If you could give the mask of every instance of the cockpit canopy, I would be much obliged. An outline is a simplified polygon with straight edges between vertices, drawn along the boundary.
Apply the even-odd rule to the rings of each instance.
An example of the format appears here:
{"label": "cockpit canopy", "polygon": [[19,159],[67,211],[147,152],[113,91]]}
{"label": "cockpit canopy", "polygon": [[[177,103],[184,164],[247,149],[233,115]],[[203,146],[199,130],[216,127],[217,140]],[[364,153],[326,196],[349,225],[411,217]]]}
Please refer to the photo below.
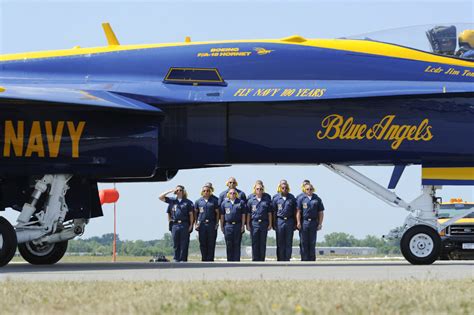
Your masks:
{"label": "cockpit canopy", "polygon": [[470,60],[474,59],[474,23],[452,23],[454,24],[430,25],[425,25],[406,27],[381,31],[362,34],[346,37],[348,39],[358,39],[375,41],[389,43],[412,48],[436,54],[460,58]]}

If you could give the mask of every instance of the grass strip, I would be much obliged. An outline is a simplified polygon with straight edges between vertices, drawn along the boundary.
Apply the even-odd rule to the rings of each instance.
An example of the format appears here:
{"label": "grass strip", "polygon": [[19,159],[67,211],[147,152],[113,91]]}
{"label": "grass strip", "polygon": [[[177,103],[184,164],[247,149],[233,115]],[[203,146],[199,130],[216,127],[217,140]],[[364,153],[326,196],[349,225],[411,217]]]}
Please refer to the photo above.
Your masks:
{"label": "grass strip", "polygon": [[0,314],[7,314],[189,314],[424,314],[474,314],[474,278],[464,280],[423,280],[369,281],[221,281],[208,282],[196,281],[186,283],[165,281],[155,282],[134,282],[130,281],[114,282],[101,281],[93,282],[68,281],[62,282],[36,282],[8,281],[0,282]]}

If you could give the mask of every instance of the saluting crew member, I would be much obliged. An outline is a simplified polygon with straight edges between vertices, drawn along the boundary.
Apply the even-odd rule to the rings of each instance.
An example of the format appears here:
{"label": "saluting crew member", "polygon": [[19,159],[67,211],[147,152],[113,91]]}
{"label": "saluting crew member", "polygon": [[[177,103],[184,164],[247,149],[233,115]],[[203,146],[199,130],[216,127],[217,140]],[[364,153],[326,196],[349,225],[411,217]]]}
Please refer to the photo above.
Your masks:
{"label": "saluting crew member", "polygon": [[260,184],[255,184],[253,194],[254,192],[254,197],[247,202],[247,207],[249,214],[247,217],[247,229],[251,231],[252,249],[252,261],[265,261],[266,248],[267,234],[269,229],[270,231],[272,224],[272,211],[271,200],[267,198],[264,198],[264,187]]}
{"label": "saluting crew member", "polygon": [[235,190],[237,194],[237,198],[245,202],[247,201],[247,198],[244,192],[236,188],[239,185],[234,177],[231,177],[227,180],[226,185],[229,188],[225,190],[219,195],[219,206],[221,206],[222,202],[225,200],[230,189],[234,189]]}
{"label": "saluting crew member", "polygon": [[324,216],[324,206],[322,200],[314,192],[314,188],[312,184],[307,184],[304,186],[305,192],[305,196],[299,199],[297,205],[297,227],[300,232],[300,238],[301,260],[304,261],[316,261],[315,245],[316,247],[317,230],[321,230]]}
{"label": "saluting crew member", "polygon": [[212,194],[213,190],[211,183],[207,183],[202,187],[201,194],[202,197],[195,201],[196,230],[199,234],[200,249],[202,257],[202,261],[214,261],[214,257],[216,242],[216,237],[220,214],[218,203],[218,198]]}
{"label": "saluting crew member", "polygon": [[[188,199],[184,186],[179,185],[174,189],[170,190],[160,195],[159,199],[169,204],[168,211],[168,218],[172,226],[171,230],[172,234],[174,251],[174,261],[179,262],[183,262],[187,261],[190,235],[193,227],[193,211],[194,207],[192,202]],[[173,192],[177,197],[168,198],[167,195]]]}
{"label": "saluting crew member", "polygon": [[244,228],[246,208],[244,201],[238,198],[236,189],[232,188],[228,191],[227,196],[222,203],[220,208],[221,210],[221,214],[220,219],[222,232],[224,233],[226,245],[227,261],[240,261],[240,251],[242,235],[244,232]]}
{"label": "saluting crew member", "polygon": [[293,236],[296,223],[296,210],[297,204],[296,199],[290,192],[290,187],[286,180],[281,180],[277,189],[278,193],[273,198],[272,202],[277,221],[276,226],[277,252],[277,261],[290,261],[292,253]]}

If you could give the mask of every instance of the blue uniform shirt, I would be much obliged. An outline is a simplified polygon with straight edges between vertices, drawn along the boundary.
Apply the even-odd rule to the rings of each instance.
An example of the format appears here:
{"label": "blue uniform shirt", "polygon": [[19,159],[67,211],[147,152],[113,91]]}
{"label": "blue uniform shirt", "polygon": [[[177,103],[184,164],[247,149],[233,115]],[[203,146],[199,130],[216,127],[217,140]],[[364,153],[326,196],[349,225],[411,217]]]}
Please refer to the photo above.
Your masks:
{"label": "blue uniform shirt", "polygon": [[[262,199],[271,203],[272,199],[272,198],[269,194],[264,192],[262,196]],[[252,193],[248,195],[247,199],[247,203],[256,196],[254,193]],[[247,206],[247,210],[250,211],[250,210]],[[273,213],[273,206],[271,210]]]}
{"label": "blue uniform shirt", "polygon": [[173,220],[178,220],[185,221],[189,222],[189,213],[192,213],[194,208],[193,207],[193,203],[189,200],[184,198],[180,200],[179,202],[177,198],[173,198],[165,197],[165,202],[169,204],[169,206],[167,212],[171,214],[172,221]]}
{"label": "blue uniform shirt", "polygon": [[298,200],[297,206],[302,212],[302,218],[305,219],[318,219],[318,214],[320,211],[324,211],[324,206],[321,199],[316,194],[311,194],[313,195],[309,196],[306,195]]}
{"label": "blue uniform shirt", "polygon": [[253,220],[261,220],[265,222],[268,222],[268,214],[272,212],[272,208],[271,201],[269,200],[264,199],[262,195],[262,199],[260,201],[255,197],[251,199],[248,200],[247,205],[248,212],[250,213],[252,221]]}
{"label": "blue uniform shirt", "polygon": [[218,199],[215,195],[211,195],[207,202],[203,197],[202,197],[195,202],[195,208],[197,211],[197,220],[200,222],[204,222],[205,220],[209,220],[209,222],[216,223],[216,209],[219,209],[218,203]]}
{"label": "blue uniform shirt", "polygon": [[280,194],[276,194],[273,198],[272,202],[273,206],[275,212],[277,217],[281,217],[294,218],[295,216],[297,203],[296,199],[293,195],[289,193],[286,197],[286,199]]}
{"label": "blue uniform shirt", "polygon": [[296,196],[296,200],[297,202],[302,198],[306,196],[307,195],[303,192],[301,193]]}
{"label": "blue uniform shirt", "polygon": [[235,199],[233,204],[229,199],[225,199],[222,203],[220,208],[221,210],[221,215],[224,215],[224,221],[227,222],[241,222],[242,220],[242,215],[246,213],[246,209],[244,201],[239,199]]}
{"label": "blue uniform shirt", "polygon": [[[271,203],[272,198],[269,194],[264,192],[262,196],[262,199],[268,201],[270,201]],[[255,198],[256,195],[253,193],[252,193],[248,195],[247,200],[251,200],[251,199]]]}
{"label": "blue uniform shirt", "polygon": [[[218,203],[220,207],[225,199],[227,199],[227,194],[229,190],[230,189],[226,189],[226,190],[222,192],[219,196]],[[239,199],[245,202],[247,201],[247,199],[245,193],[238,189],[235,189],[237,193],[237,199]]]}

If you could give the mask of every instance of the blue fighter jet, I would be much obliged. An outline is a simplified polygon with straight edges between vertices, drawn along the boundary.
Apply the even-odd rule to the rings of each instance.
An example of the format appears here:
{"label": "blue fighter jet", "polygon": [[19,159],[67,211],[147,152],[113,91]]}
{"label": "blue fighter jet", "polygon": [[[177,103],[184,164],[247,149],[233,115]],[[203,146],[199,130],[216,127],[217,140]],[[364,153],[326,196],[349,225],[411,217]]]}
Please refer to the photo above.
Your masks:
{"label": "blue fighter jet", "polygon": [[[444,185],[473,185],[474,178],[474,62],[457,51],[458,33],[471,34],[473,25],[462,28],[449,25],[425,28],[424,40],[432,45],[423,50],[373,37],[330,39],[308,39],[297,35],[279,39],[194,42],[189,38],[179,43],[144,45],[121,45],[109,25],[104,23],[108,46],[0,55],[0,211],[10,207],[20,213],[14,227],[0,216],[0,265],[7,265],[18,248],[22,256],[31,264],[54,264],[63,257],[69,240],[81,234],[91,218],[102,216],[97,187],[97,182],[149,182],[170,180],[179,170],[254,163],[322,164],[380,198],[410,212],[400,233],[402,254],[413,264],[429,264],[438,259],[441,247],[440,232],[457,220],[459,216],[441,224],[436,220],[439,203],[435,190]],[[405,167],[414,164],[422,165],[422,193],[413,202],[406,202],[392,192]],[[354,170],[350,165],[394,165],[394,171],[388,188],[374,182]]]}

